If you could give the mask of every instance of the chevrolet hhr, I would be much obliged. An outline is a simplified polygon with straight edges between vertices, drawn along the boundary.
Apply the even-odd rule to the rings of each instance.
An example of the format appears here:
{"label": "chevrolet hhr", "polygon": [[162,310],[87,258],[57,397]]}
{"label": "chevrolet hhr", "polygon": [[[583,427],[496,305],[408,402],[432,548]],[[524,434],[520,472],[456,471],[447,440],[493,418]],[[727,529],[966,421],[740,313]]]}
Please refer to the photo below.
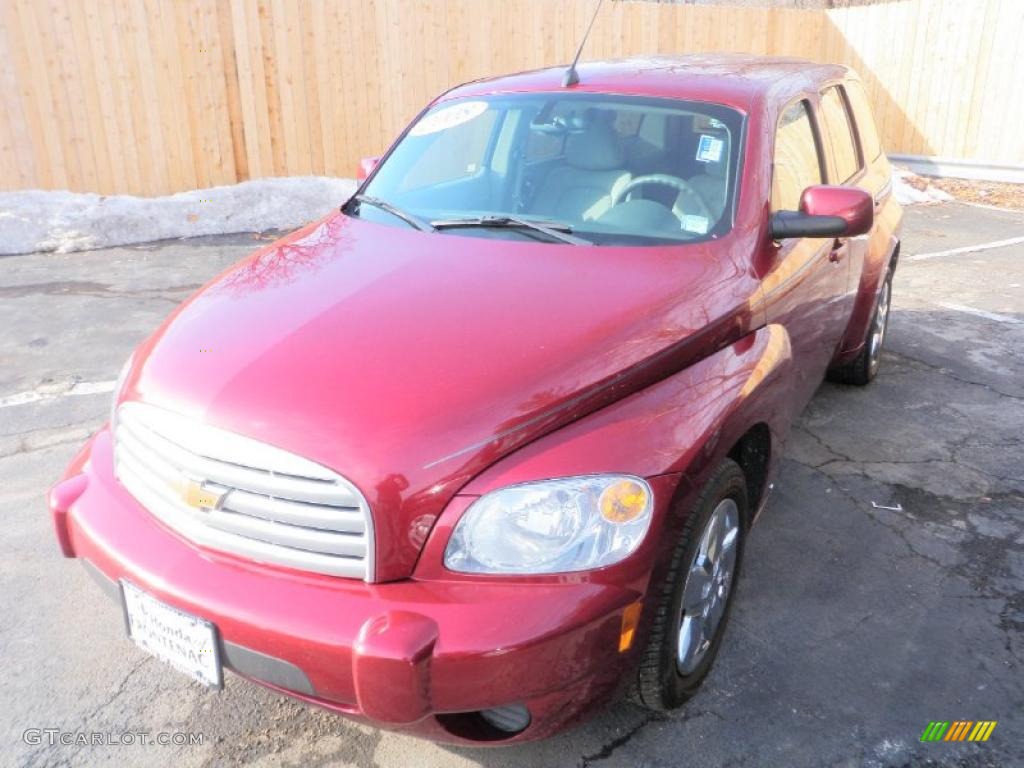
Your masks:
{"label": "chevrolet hhr", "polygon": [[225,668],[286,695],[370,722],[454,743],[497,744],[541,738],[567,727],[621,693],[656,711],[677,707],[696,692],[715,659],[730,615],[750,528],[766,505],[790,428],[824,377],[862,386],[875,378],[886,331],[902,216],[863,84],[850,69],[788,59],[704,55],[588,63],[569,82],[560,67],[478,81],[448,91],[426,107],[381,158],[363,161],[359,189],[340,209],[255,253],[206,284],[136,348],[120,375],[109,422],[84,446],[47,497],[61,551],[80,561],[124,611],[127,632],[138,645],[205,685],[220,687]]}

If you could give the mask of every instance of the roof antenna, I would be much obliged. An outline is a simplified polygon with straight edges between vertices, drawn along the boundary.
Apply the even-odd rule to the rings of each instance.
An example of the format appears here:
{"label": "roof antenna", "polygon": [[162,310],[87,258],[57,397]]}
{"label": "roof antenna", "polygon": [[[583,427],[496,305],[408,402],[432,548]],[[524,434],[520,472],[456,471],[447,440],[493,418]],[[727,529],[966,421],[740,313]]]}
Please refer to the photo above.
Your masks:
{"label": "roof antenna", "polygon": [[604,0],[598,0],[597,5],[581,42],[573,60],[565,72],[562,83],[562,87],[570,87],[579,83],[579,76],[576,69],[577,64],[597,17]]}

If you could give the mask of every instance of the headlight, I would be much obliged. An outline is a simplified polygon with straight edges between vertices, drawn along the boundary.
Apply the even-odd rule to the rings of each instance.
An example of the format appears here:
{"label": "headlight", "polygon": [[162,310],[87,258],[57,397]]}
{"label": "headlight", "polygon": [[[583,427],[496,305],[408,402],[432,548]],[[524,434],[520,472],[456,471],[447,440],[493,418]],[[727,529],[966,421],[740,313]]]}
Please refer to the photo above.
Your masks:
{"label": "headlight", "polygon": [[652,492],[645,480],[627,475],[594,475],[543,481],[512,486],[486,494],[473,503],[458,522],[445,551],[445,566],[450,570],[475,573],[551,573],[586,570],[616,563],[636,550],[648,529],[652,513]]}
{"label": "headlight", "polygon": [[116,412],[120,394],[133,363],[134,350],[123,366],[116,381],[113,393],[109,423],[111,432],[114,432],[116,425]]}

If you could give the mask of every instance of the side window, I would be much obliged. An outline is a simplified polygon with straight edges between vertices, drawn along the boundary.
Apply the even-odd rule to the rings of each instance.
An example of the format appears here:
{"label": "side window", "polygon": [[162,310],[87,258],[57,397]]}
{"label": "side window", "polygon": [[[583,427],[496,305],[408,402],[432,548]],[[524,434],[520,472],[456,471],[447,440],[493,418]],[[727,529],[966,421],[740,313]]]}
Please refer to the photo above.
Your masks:
{"label": "side window", "polygon": [[798,211],[800,196],[807,187],[823,183],[816,140],[812,126],[807,102],[801,101],[789,107],[780,117],[775,138],[773,165],[771,205],[772,211],[787,210]]}
{"label": "side window", "polygon": [[484,156],[492,134],[497,112],[489,110],[475,118],[446,130],[436,133],[408,172],[402,185],[403,191],[466,178],[480,172],[479,159]]}
{"label": "side window", "polygon": [[845,101],[838,85],[824,90],[821,99],[821,109],[825,132],[828,136],[831,148],[830,165],[833,172],[831,182],[836,183],[844,183],[850,180],[860,168],[860,162],[857,152],[855,139],[852,126],[848,116]]}
{"label": "side window", "polygon": [[872,161],[880,155],[882,150],[881,143],[868,98],[863,85],[857,81],[852,81],[847,85],[846,90],[852,109],[861,142],[861,147],[866,161]]}

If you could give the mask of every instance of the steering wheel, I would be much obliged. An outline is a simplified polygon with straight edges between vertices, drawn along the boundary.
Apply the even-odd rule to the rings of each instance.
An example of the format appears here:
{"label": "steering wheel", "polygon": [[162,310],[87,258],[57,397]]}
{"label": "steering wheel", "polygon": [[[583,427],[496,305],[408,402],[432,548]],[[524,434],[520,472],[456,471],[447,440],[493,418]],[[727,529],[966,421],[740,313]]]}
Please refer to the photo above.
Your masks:
{"label": "steering wheel", "polygon": [[[679,194],[671,212],[682,222],[684,215],[693,214],[705,217],[709,223],[714,222],[715,218],[701,197],[688,182],[681,178],[667,174],[650,174],[634,178],[623,187],[613,199],[612,205],[618,205],[636,188],[650,184],[655,184],[669,187],[676,190]],[[685,209],[679,202],[684,198],[687,204]]]}

